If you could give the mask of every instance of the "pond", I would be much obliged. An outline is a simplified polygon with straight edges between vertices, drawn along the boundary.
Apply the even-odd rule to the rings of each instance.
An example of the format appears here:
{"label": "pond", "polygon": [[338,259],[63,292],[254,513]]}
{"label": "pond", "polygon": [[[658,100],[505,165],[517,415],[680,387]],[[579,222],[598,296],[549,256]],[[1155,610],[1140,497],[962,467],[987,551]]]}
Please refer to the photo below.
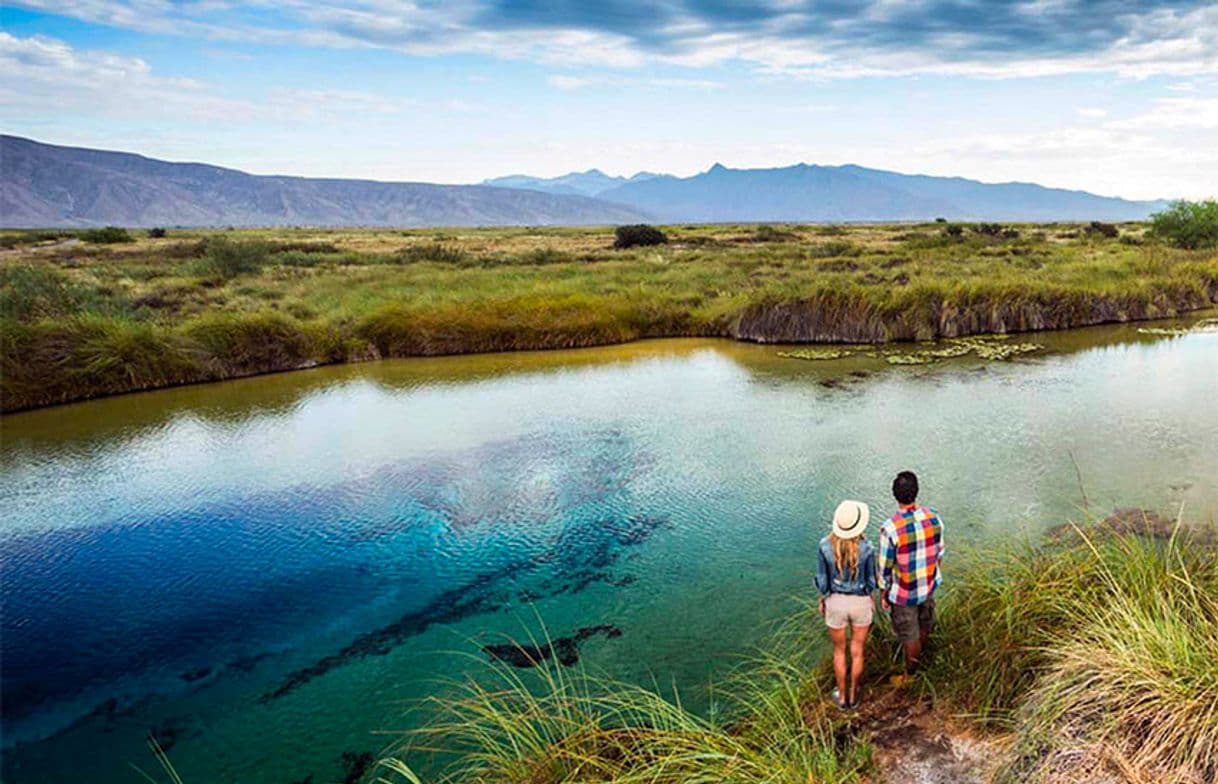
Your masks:
{"label": "pond", "polygon": [[1084,514],[1124,506],[1142,506],[1213,521],[1218,504],[1218,333],[1121,325],[1032,336],[1044,349],[997,362],[948,350],[928,364],[895,364],[865,351],[818,361],[780,356],[784,349],[714,340],[651,341],[602,349],[387,361],[138,394],[7,416],[2,421],[3,779],[11,784],[87,778],[105,784],[143,780],[130,766],[156,767],[143,738],[155,734],[187,782],[267,783],[342,781],[359,753],[380,751],[397,732],[426,719],[417,699],[444,689],[442,682],[485,667],[481,646],[534,635],[576,636],[580,664],[627,680],[676,686],[692,705],[703,705],[707,686],[763,640],[765,628],[811,591],[812,553],[838,501],[849,496],[871,503],[876,524],[891,509],[890,478],[901,468],[919,472],[923,499],[943,513],[948,549],[1027,535]]}

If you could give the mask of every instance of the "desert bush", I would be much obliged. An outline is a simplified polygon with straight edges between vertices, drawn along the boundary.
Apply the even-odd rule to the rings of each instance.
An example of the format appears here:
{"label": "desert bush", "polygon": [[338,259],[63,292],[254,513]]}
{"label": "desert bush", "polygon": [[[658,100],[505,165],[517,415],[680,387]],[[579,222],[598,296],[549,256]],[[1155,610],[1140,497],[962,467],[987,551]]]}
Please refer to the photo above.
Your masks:
{"label": "desert bush", "polygon": [[203,255],[194,266],[195,272],[200,275],[218,277],[226,279],[259,272],[267,262],[270,252],[270,248],[267,243],[257,240],[235,240],[220,236],[206,238]]}
{"label": "desert bush", "polygon": [[622,249],[639,246],[652,246],[667,243],[667,236],[660,230],[650,225],[642,224],[620,226],[615,229],[615,239],[613,247],[617,249]]}
{"label": "desert bush", "polygon": [[147,230],[147,234],[149,238],[163,238],[167,236],[167,229],[159,227],[155,227]]}
{"label": "desert bush", "polygon": [[1083,230],[1086,234],[1094,236],[1100,236],[1111,239],[1119,236],[1119,230],[1114,224],[1097,221],[1091,221]]}
{"label": "desert bush", "polygon": [[984,222],[974,225],[972,228],[974,232],[986,236],[997,237],[1002,234],[1003,228],[1001,224]]}
{"label": "desert bush", "polygon": [[1211,199],[1195,202],[1182,200],[1173,202],[1167,209],[1152,216],[1149,234],[1180,248],[1193,250],[1198,249],[1208,249],[1218,247],[1218,200]]}
{"label": "desert bush", "polygon": [[955,239],[963,238],[964,228],[957,224],[948,224],[943,229],[943,235]]}
{"label": "desert bush", "polygon": [[126,229],[115,226],[107,226],[103,228],[85,230],[81,231],[78,236],[82,241],[98,244],[108,244],[132,242],[133,238]]}

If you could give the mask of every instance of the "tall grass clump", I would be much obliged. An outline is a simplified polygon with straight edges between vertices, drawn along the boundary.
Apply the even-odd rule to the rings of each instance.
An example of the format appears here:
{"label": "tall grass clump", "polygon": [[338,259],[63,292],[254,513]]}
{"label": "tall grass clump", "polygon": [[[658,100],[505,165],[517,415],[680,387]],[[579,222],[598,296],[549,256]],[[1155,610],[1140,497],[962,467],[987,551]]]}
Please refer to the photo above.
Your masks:
{"label": "tall grass clump", "polygon": [[324,328],[305,324],[289,316],[273,312],[233,314],[220,313],[205,315],[183,326],[183,335],[200,347],[218,364],[224,368],[226,375],[237,375],[288,369],[313,365],[336,358],[341,339]]}
{"label": "tall grass clump", "polygon": [[1172,202],[1168,208],[1152,216],[1148,235],[1163,240],[1177,247],[1190,250],[1218,248],[1218,200],[1210,199],[1194,202],[1183,200]]}
{"label": "tall grass clump", "polygon": [[0,266],[0,317],[24,321],[103,310],[110,304],[97,289],[77,282],[58,269],[46,264],[13,264]]}
{"label": "tall grass clump", "polygon": [[404,264],[411,264],[425,262],[432,262],[446,264],[463,264],[469,260],[469,255],[458,246],[439,243],[429,243],[409,246],[398,251],[389,258],[389,263]]}
{"label": "tall grass clump", "polygon": [[203,379],[208,376],[201,352],[187,340],[165,328],[119,316],[87,314],[31,324],[21,323],[6,319],[0,322],[0,388],[3,392],[5,410],[56,403],[79,398],[169,386]]}
{"label": "tall grass clump", "polygon": [[926,675],[926,685],[986,721],[1015,728],[1014,756],[1007,770],[1009,781],[1099,780],[1107,764],[1117,764],[1155,781],[1210,782],[1218,773],[1218,633],[1218,553],[1212,539],[1185,531],[1169,538],[1077,528],[1042,546],[1013,547],[976,555],[952,576],[953,588],[943,608],[937,656]]}
{"label": "tall grass clump", "polygon": [[437,780],[457,784],[560,784],[565,782],[679,784],[694,782],[733,784],[833,784],[858,781],[871,768],[870,747],[847,734],[818,697],[808,646],[776,645],[784,653],[764,655],[741,670],[722,690],[731,700],[708,719],[684,707],[678,697],[666,698],[656,690],[601,678],[581,669],[570,671],[549,665],[522,675],[502,665],[491,668],[491,679],[462,684],[454,696],[433,698],[437,719],[408,739],[392,757],[381,762],[382,769],[413,777],[410,759],[433,752],[455,759]]}
{"label": "tall grass clump", "polygon": [[258,240],[234,240],[221,236],[208,237],[203,246],[203,256],[194,264],[194,271],[201,276],[229,279],[242,275],[256,274],[265,266],[272,250],[268,243]]}

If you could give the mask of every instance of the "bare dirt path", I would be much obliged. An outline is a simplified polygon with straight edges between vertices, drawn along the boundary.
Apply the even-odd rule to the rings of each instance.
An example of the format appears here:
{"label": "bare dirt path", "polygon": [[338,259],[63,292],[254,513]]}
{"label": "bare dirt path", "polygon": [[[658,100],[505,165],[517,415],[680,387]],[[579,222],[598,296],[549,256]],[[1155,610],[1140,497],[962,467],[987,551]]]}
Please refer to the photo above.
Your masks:
{"label": "bare dirt path", "polygon": [[966,723],[935,709],[929,702],[915,700],[906,690],[885,687],[874,691],[851,720],[851,728],[859,737],[869,739],[875,751],[876,768],[881,772],[874,784],[985,784],[1000,750],[999,744],[970,730]]}

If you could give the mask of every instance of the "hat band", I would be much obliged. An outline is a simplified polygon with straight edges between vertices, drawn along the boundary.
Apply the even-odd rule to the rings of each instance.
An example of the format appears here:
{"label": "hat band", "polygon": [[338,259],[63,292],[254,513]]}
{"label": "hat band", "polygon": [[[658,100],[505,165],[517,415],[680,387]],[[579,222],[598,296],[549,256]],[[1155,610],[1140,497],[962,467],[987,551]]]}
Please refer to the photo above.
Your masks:
{"label": "hat band", "polygon": [[844,532],[847,532],[852,530],[858,526],[861,520],[861,508],[856,506],[856,520],[849,526],[839,526],[840,530]]}

